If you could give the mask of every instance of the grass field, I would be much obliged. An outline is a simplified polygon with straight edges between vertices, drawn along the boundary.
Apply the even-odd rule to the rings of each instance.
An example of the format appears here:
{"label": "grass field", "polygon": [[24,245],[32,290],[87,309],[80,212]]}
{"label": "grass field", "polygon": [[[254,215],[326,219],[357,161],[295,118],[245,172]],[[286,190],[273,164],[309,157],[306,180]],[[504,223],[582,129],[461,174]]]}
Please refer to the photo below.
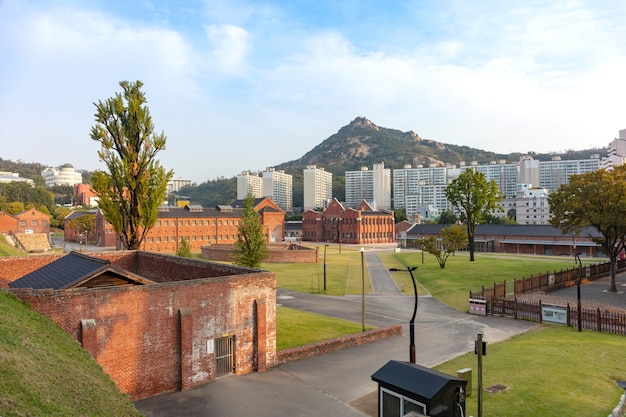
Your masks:
{"label": "grass field", "polygon": [[[320,341],[334,339],[343,336],[362,332],[362,324],[337,319],[325,316],[301,311],[285,307],[277,307],[276,321],[277,321],[277,344],[276,349],[281,350],[299,346],[302,346]],[[372,327],[366,327],[367,331]]]}
{"label": "grass field", "polygon": [[[504,342],[487,346],[487,355],[483,357],[483,389],[498,384],[506,386],[506,390],[495,393],[483,392],[483,416],[516,417],[539,416],[546,417],[578,416],[595,417],[606,417],[618,403],[623,390],[616,385],[616,380],[626,380],[626,362],[622,359],[626,348],[626,338],[622,336],[592,332],[579,333],[573,328],[551,325],[544,325]],[[477,415],[477,356],[472,352],[440,365],[436,369],[451,375],[464,368],[472,368],[472,393],[467,399],[466,415]]]}
{"label": "grass field", "polygon": [[361,254],[357,247],[342,248],[340,254],[337,246],[329,246],[326,251],[326,292],[324,292],[324,246],[320,245],[319,262],[302,264],[281,264],[269,263],[263,264],[262,268],[274,272],[277,278],[277,286],[307,293],[324,293],[330,295],[360,294],[362,289],[362,272],[365,276],[365,290],[366,294],[371,292],[369,274],[366,267],[362,271]]}
{"label": "grass field", "polygon": [[[405,269],[407,265],[419,267],[414,273],[415,278],[422,287],[417,290],[422,294],[426,291],[434,297],[460,311],[468,312],[468,306],[469,290],[476,291],[494,284],[548,272],[570,269],[576,267],[572,258],[566,258],[527,256],[510,256],[506,255],[477,253],[473,262],[469,261],[468,253],[462,252],[448,258],[445,268],[440,268],[435,257],[429,254],[424,254],[424,264],[421,263],[422,259],[421,252],[417,251],[408,252],[379,254],[381,259],[388,267]],[[396,272],[392,274],[399,286],[404,283],[404,291],[412,294],[413,289],[408,272]]]}

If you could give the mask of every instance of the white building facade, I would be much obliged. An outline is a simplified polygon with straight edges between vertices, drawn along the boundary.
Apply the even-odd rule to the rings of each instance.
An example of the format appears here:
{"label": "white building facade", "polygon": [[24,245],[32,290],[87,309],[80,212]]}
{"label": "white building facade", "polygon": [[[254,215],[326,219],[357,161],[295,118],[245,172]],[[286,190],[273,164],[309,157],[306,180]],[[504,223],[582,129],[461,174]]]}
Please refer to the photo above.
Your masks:
{"label": "white building facade", "polygon": [[550,191],[555,191],[563,184],[567,184],[571,175],[576,174],[582,174],[597,171],[601,166],[599,155],[595,154],[590,159],[580,160],[562,160],[557,156],[553,157],[551,161],[539,161],[539,188],[544,188]]}
{"label": "white building facade", "polygon": [[345,171],[345,206],[350,207],[357,207],[362,200],[366,200],[375,210],[379,210],[391,208],[391,170],[384,168],[384,162],[373,166],[374,170],[370,170],[366,167],[362,167],[360,171]]}
{"label": "white building facade", "polygon": [[287,174],[281,170],[275,170],[272,166],[262,173],[262,197],[269,197],[283,210],[287,212],[291,212],[293,207],[293,182],[292,175]]}
{"label": "white building facade", "polygon": [[322,168],[318,168],[314,165],[308,165],[303,171],[303,206],[304,210],[313,210],[319,208],[326,208],[332,199],[332,173],[326,171]]}
{"label": "white building facade", "polygon": [[45,181],[47,187],[61,186],[66,185],[72,186],[82,183],[82,174],[75,171],[74,167],[70,164],[65,164],[58,168],[47,168],[42,171],[41,174]]}
{"label": "white building facade", "polygon": [[249,194],[254,198],[261,198],[263,195],[263,178],[256,173],[252,173],[248,171],[244,171],[239,175],[237,177],[237,200],[244,200]]}

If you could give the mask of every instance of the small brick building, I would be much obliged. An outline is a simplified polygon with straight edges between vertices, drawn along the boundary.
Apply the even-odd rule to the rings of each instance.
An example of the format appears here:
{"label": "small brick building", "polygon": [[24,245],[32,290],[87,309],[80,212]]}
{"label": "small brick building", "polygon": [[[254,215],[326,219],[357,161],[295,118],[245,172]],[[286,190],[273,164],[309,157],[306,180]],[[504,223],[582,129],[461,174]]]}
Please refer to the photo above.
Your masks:
{"label": "small brick building", "polygon": [[46,234],[49,238],[50,232],[50,215],[44,213],[38,210],[32,208],[13,215],[4,212],[0,212],[0,233],[14,234],[19,233],[41,233]]}
{"label": "small brick building", "polygon": [[276,362],[275,275],[270,272],[138,251],[122,251],[85,254],[74,252],[63,256],[58,255],[0,258],[0,285],[31,305],[34,309],[52,320],[83,345],[116,383],[119,389],[135,400],[181,389],[188,389],[227,374],[242,374],[264,370]]}

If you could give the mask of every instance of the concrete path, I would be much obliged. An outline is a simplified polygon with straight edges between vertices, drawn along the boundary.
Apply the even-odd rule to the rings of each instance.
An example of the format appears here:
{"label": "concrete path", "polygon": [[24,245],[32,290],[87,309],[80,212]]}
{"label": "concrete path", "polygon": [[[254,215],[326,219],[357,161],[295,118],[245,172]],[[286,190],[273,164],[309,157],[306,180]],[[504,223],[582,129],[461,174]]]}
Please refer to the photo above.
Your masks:
{"label": "concrete path", "polygon": [[365,251],[365,257],[370,277],[373,294],[382,295],[396,295],[401,294],[401,292],[385,266],[376,252],[370,251]]}

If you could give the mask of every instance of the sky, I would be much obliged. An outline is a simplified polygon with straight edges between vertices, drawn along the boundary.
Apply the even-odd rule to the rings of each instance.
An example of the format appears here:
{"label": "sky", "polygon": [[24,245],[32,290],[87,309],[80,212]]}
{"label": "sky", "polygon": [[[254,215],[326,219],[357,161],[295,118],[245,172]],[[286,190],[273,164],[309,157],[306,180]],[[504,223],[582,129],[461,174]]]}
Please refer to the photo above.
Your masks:
{"label": "sky", "polygon": [[96,104],[122,91],[119,82],[141,80],[156,130],[167,135],[167,148],[157,155],[162,164],[180,177],[199,183],[221,177],[231,178],[244,170],[257,171],[299,158],[360,115],[379,126],[418,133],[422,138],[501,153],[522,152],[556,152],[606,147],[626,126],[626,3],[622,0],[586,1],[416,0],[412,1],[344,0],[281,1],[214,0],[162,1],[102,0],[0,0],[0,158],[56,166],[70,162],[76,169],[104,169],[97,155],[99,144],[90,138]]}

